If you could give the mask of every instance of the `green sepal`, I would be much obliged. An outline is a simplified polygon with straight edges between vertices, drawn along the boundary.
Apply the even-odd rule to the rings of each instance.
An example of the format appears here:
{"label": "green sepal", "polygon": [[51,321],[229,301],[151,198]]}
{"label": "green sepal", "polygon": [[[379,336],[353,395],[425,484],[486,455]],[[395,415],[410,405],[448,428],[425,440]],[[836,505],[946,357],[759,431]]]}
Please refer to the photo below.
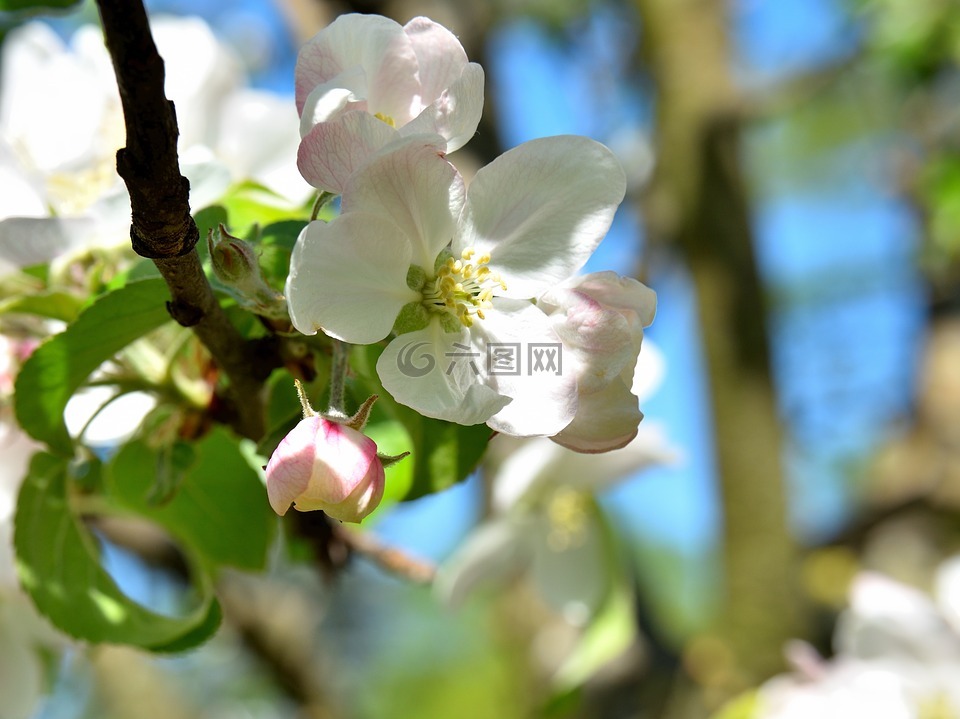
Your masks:
{"label": "green sepal", "polygon": [[424,329],[428,326],[431,315],[421,302],[417,301],[413,301],[403,306],[395,321],[393,328],[395,334],[400,335]]}

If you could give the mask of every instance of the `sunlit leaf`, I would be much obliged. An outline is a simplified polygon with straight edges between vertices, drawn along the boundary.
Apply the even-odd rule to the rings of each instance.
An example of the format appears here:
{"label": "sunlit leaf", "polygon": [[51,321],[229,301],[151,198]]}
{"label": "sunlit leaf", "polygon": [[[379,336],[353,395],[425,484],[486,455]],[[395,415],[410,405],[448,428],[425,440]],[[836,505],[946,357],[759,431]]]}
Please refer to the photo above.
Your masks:
{"label": "sunlit leaf", "polygon": [[45,292],[33,294],[11,297],[0,302],[0,314],[13,313],[30,314],[49,319],[54,319],[69,323],[76,318],[84,301],[66,292]]}
{"label": "sunlit leaf", "polygon": [[82,640],[128,644],[151,650],[182,649],[198,644],[215,631],[219,616],[209,579],[201,570],[194,573],[201,601],[187,615],[175,617],[156,614],[127,597],[101,565],[97,544],[72,508],[68,499],[67,460],[39,452],[34,456],[19,496],[14,522],[14,544],[17,556],[17,568],[21,583],[40,611],[65,633]]}
{"label": "sunlit leaf", "polygon": [[82,0],[0,0],[0,12],[16,12],[41,13],[51,11],[56,11],[58,12],[71,9],[80,5]]}
{"label": "sunlit leaf", "polygon": [[180,541],[212,564],[225,564],[246,569],[258,569],[263,567],[276,522],[268,503],[264,486],[240,450],[239,441],[223,429],[217,428],[193,447],[194,452],[176,468],[182,474],[172,496],[160,505],[154,501],[159,473],[169,463],[163,454],[153,451],[142,440],[126,444],[105,468],[105,483],[112,498],[126,509],[137,513],[162,526]]}
{"label": "sunlit leaf", "polygon": [[165,306],[170,296],[162,279],[150,279],[129,284],[118,290],[105,294],[81,313],[77,320],[63,332],[45,341],[24,364],[17,377],[15,388],[15,407],[17,419],[22,428],[34,438],[47,444],[53,452],[67,456],[72,456],[72,441],[63,419],[63,413],[69,399],[91,373],[127,345],[170,319]]}

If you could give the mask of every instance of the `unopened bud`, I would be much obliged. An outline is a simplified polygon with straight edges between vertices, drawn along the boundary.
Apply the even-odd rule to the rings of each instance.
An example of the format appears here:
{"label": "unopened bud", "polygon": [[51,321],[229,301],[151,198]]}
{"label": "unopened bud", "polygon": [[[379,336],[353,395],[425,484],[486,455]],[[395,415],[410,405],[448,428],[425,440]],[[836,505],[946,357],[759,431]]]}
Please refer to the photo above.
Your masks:
{"label": "unopened bud", "polygon": [[207,244],[215,276],[228,287],[243,307],[263,316],[274,318],[287,317],[286,303],[283,296],[264,281],[255,249],[249,243],[228,233],[222,223],[216,228],[209,231],[207,237]]}
{"label": "unopened bud", "polygon": [[283,439],[271,457],[266,469],[268,499],[274,511],[283,516],[291,506],[300,511],[322,510],[328,515],[341,521],[358,523],[375,509],[382,499],[385,480],[383,463],[378,456],[375,442],[357,430],[319,415],[305,418]]}

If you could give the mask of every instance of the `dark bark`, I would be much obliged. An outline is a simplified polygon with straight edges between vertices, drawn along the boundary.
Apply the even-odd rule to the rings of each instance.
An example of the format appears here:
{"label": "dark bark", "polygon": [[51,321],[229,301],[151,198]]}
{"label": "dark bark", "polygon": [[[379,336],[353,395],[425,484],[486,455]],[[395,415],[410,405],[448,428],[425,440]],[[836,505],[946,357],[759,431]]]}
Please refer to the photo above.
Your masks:
{"label": "dark bark", "polygon": [[200,236],[190,213],[188,180],[180,174],[177,150],[178,129],[174,105],[164,95],[165,69],[150,32],[146,11],[141,0],[97,0],[106,43],[115,70],[126,126],[126,146],[117,152],[117,170],[127,186],[131,200],[131,241],[135,252],[154,261],[169,286],[172,300],[167,306],[172,317],[183,326],[191,327],[230,381],[223,401],[223,415],[240,434],[257,440],[264,434],[263,381],[279,360],[256,353],[231,324],[216,299],[194,248]]}

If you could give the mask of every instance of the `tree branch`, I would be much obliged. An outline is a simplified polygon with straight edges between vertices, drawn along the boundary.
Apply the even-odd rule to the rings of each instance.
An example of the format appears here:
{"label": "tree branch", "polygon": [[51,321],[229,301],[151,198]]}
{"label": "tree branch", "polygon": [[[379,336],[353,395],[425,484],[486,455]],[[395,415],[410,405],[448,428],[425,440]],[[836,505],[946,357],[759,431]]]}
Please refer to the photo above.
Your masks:
{"label": "tree branch", "polygon": [[258,356],[229,321],[217,302],[194,248],[200,236],[189,210],[189,181],[180,174],[177,150],[178,129],[174,105],[164,96],[164,64],[154,44],[142,0],[97,0],[106,43],[115,71],[125,119],[126,146],[117,152],[117,170],[129,190],[132,214],[131,239],[134,252],[153,260],[169,286],[172,299],[167,308],[179,324],[192,328],[229,380],[226,417],[239,433],[257,440],[264,434],[263,381],[275,363]]}

